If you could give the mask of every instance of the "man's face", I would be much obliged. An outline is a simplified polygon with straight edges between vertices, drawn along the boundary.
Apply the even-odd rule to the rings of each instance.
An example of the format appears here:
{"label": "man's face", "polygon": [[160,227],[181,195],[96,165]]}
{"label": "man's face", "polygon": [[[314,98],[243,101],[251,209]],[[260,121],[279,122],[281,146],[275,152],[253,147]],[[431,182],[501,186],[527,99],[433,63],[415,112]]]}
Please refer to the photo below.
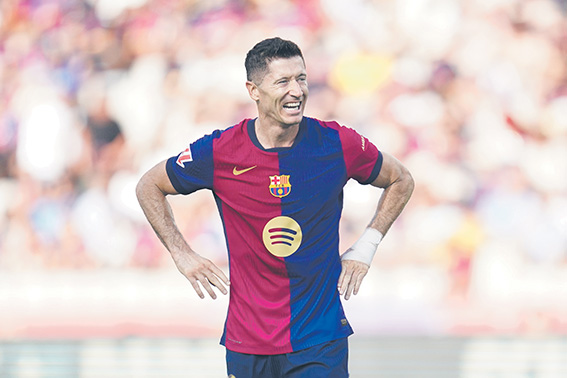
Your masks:
{"label": "man's face", "polygon": [[247,81],[247,85],[251,98],[258,103],[259,118],[273,124],[278,124],[282,126],[292,126],[300,123],[302,119],[305,106],[308,95],[308,90],[306,68],[302,58],[299,56],[296,57],[275,59],[269,63],[267,72],[260,83],[255,84]]}

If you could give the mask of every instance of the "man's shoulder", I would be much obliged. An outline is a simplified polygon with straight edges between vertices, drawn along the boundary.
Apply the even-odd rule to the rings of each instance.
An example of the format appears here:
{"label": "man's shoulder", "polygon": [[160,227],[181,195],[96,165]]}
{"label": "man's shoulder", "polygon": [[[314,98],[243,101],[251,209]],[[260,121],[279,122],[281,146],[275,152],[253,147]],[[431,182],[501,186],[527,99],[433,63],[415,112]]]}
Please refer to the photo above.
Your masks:
{"label": "man's shoulder", "polygon": [[323,120],[312,117],[303,117],[305,118],[307,122],[322,128],[325,129],[337,130],[341,128],[342,127],[337,121],[331,120]]}
{"label": "man's shoulder", "polygon": [[225,144],[241,144],[243,139],[247,134],[247,126],[249,119],[244,119],[238,123],[221,130],[219,129],[215,130],[211,135],[212,139],[216,139],[215,142],[217,145],[218,143]]}
{"label": "man's shoulder", "polygon": [[233,138],[238,137],[238,134],[242,134],[242,132],[246,126],[248,119],[244,119],[238,123],[223,129],[218,128],[207,134],[201,136],[196,142],[203,143],[211,143],[213,142],[217,143],[221,140],[226,141],[238,143],[239,142]]}
{"label": "man's shoulder", "polygon": [[250,119],[244,119],[239,122],[223,129],[218,129],[213,132],[216,138],[217,137],[223,137],[232,136],[236,134],[237,133],[245,131],[247,124]]}

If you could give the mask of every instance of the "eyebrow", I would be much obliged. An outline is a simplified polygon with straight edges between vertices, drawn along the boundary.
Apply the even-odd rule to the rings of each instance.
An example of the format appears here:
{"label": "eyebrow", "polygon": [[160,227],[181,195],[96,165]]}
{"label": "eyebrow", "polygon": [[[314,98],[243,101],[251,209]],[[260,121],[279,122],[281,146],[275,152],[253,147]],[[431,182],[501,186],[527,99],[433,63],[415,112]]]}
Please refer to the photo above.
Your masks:
{"label": "eyebrow", "polygon": [[[288,76],[281,76],[274,79],[274,83],[276,83],[280,81],[281,80],[285,79],[287,80],[294,76],[292,75]],[[300,73],[300,74],[295,77],[307,77],[307,74],[305,73]]]}

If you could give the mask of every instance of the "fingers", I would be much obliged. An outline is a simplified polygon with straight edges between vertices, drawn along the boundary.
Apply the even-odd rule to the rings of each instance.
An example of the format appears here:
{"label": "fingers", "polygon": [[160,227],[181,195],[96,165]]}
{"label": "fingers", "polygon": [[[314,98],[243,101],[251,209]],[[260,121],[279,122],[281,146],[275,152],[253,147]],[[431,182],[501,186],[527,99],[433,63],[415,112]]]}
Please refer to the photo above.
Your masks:
{"label": "fingers", "polygon": [[202,299],[205,297],[204,290],[213,299],[218,298],[213,287],[216,287],[224,296],[229,292],[225,286],[230,286],[230,282],[222,270],[209,260],[198,257],[191,260],[184,260],[178,265],[179,269],[190,282],[198,296]]}
{"label": "fingers", "polygon": [[350,298],[350,297],[353,291],[354,287],[354,279],[353,281],[352,276],[351,274],[351,279],[348,283],[348,285],[345,292],[344,296],[345,300],[351,299]]}
{"label": "fingers", "polygon": [[215,287],[224,295],[226,295],[228,292],[225,286],[221,280],[218,279],[220,278],[216,276],[218,275],[211,275],[213,276],[208,276],[207,279],[208,283]]}
{"label": "fingers", "polygon": [[[210,267],[212,271],[215,275],[214,277],[216,281],[218,276],[226,286],[230,286],[230,282],[222,270],[215,265],[211,263],[211,267]],[[226,288],[225,290],[224,286],[215,284],[215,286],[219,287],[219,286],[223,288],[225,291],[223,294],[226,294]]]}
{"label": "fingers", "polygon": [[[211,286],[210,281],[208,278],[209,277],[204,277],[204,279],[200,279],[199,281],[204,288],[212,299],[216,299],[218,297]],[[226,293],[226,288],[225,290],[223,286],[223,288]]]}
{"label": "fingers", "polygon": [[[219,273],[213,271],[213,269],[206,271],[201,274],[197,276],[195,280],[202,286],[212,299],[218,298],[213,288],[215,287],[225,296],[228,292],[226,287],[230,284],[228,280],[222,271],[215,266]],[[195,289],[200,298],[204,298],[198,284],[196,285],[199,290]],[[195,288],[195,285],[192,286]]]}
{"label": "fingers", "polygon": [[342,262],[342,268],[341,274],[339,278],[339,284],[338,286],[340,295],[344,295],[345,300],[350,299],[351,295],[355,295],[358,294],[363,279],[367,273],[369,267],[365,264],[357,261],[351,260],[346,260]]}
{"label": "fingers", "polygon": [[226,288],[222,283],[216,276],[211,274],[207,275],[201,274],[194,277],[187,277],[196,292],[202,300],[205,296],[201,289],[201,285],[212,299],[216,299],[217,295],[213,289],[213,285],[225,296],[228,292]]}
{"label": "fingers", "polygon": [[197,279],[187,277],[189,281],[200,298],[203,299],[204,297],[204,295],[197,281]]}
{"label": "fingers", "polygon": [[352,277],[352,270],[348,268],[349,264],[345,264],[343,261],[343,266],[340,274],[338,287],[340,295],[344,294],[346,289],[347,289]]}
{"label": "fingers", "polygon": [[366,276],[367,272],[368,271],[361,271],[357,276],[356,280],[355,281],[353,293],[355,295],[357,295],[361,285],[363,278]]}

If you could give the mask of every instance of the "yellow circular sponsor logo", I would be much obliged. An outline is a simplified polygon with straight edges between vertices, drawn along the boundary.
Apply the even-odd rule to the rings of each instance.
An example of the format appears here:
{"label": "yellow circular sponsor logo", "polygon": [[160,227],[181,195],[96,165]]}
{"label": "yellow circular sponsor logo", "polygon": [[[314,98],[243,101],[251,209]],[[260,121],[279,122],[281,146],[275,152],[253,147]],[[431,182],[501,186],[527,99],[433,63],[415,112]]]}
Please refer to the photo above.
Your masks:
{"label": "yellow circular sponsor logo", "polygon": [[292,218],[285,216],[279,216],[270,220],[265,226],[263,232],[263,241],[265,246],[269,252],[278,257],[286,257],[296,252],[300,245],[302,240],[302,233],[300,225]]}

